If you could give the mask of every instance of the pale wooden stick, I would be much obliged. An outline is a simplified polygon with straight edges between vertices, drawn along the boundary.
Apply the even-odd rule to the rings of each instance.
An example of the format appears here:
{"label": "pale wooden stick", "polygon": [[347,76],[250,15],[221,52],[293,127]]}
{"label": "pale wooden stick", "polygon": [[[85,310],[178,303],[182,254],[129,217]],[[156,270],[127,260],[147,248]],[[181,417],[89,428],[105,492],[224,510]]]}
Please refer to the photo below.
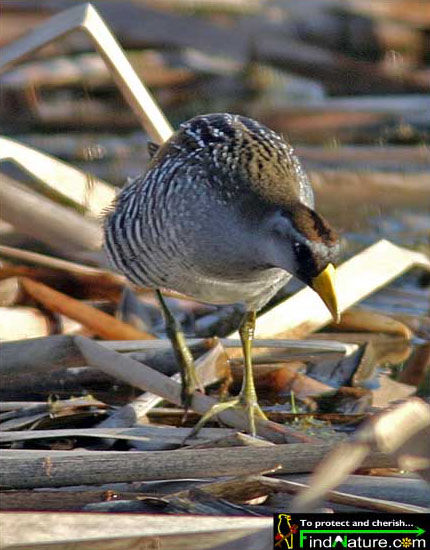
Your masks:
{"label": "pale wooden stick", "polygon": [[189,440],[187,443],[187,448],[199,449],[202,448],[219,448],[243,446],[251,446],[266,447],[275,445],[275,443],[237,431],[234,431],[231,435],[223,436],[217,439],[205,442],[200,442],[189,444]]}
{"label": "pale wooden stick", "polygon": [[326,497],[328,501],[367,509],[375,511],[397,513],[430,513],[430,508],[411,504],[392,501],[384,499],[380,499],[373,497],[368,497],[337,491],[329,491]]}
{"label": "pale wooden stick", "polygon": [[[85,366],[85,360],[77,348],[73,336],[59,335],[42,338],[36,338],[4,343],[2,347],[0,366],[0,375],[12,376],[27,373],[48,373],[54,369],[72,367]],[[114,341],[99,341],[98,344],[109,349],[121,352],[146,351],[166,351],[171,349],[171,342],[167,339],[154,340]],[[348,346],[341,343],[319,341],[310,343],[309,353],[321,353],[330,352],[334,349],[340,354],[344,353]],[[294,341],[262,341],[263,347],[270,347],[271,342],[277,347],[290,346],[294,349],[303,349],[299,346],[307,346],[308,342]],[[199,346],[211,346],[213,342],[203,339],[187,339],[187,343],[190,347]],[[221,344],[225,347],[241,347],[240,341],[222,339]],[[256,341],[255,345],[256,349],[260,344]],[[356,345],[351,345],[351,348],[357,349]]]}
{"label": "pale wooden stick", "polygon": [[47,267],[51,269],[59,270],[78,275],[99,276],[112,280],[113,283],[117,283],[123,285],[127,284],[125,277],[117,273],[102,269],[77,263],[46,255],[27,250],[20,249],[4,245],[0,245],[0,256],[16,259],[33,264]]}
{"label": "pale wooden stick", "polygon": [[[75,336],[75,342],[89,365],[97,368],[132,385],[153,393],[177,405],[181,405],[181,385],[168,377],[128,357],[123,356],[115,352],[108,350],[88,339],[80,336]],[[258,435],[265,437],[270,440],[277,442],[288,441],[298,441],[314,443],[320,441],[315,438],[310,437],[270,421],[257,419],[256,426]],[[226,424],[240,430],[248,430],[248,419],[243,412],[228,408],[217,416]],[[216,404],[217,400],[195,391],[190,408],[202,415]]]}
{"label": "pale wooden stick", "polygon": [[0,307],[0,316],[1,320],[0,329],[0,341],[4,342],[9,341],[47,336],[52,333],[52,323],[46,315],[38,309],[30,307],[18,306],[12,307]]}
{"label": "pale wooden stick", "polygon": [[[269,348],[290,350],[296,352],[330,354],[337,353],[343,355],[350,355],[358,349],[359,345],[327,340],[322,340],[314,341],[310,340],[264,339],[253,341],[253,349],[264,348]],[[98,342],[104,347],[120,352],[129,352],[152,349],[163,350],[172,348],[169,340],[163,340],[125,342],[127,341],[114,341]],[[220,341],[225,348],[241,348],[242,345],[239,339],[235,339],[231,338],[221,338]],[[194,345],[204,344],[205,339],[199,338],[186,339],[189,346]]]}
{"label": "pale wooden stick", "polygon": [[[150,426],[141,426],[137,427],[107,428],[60,429],[44,430],[31,430],[0,432],[0,442],[5,443],[10,443],[16,441],[27,441],[39,439],[65,438],[76,437],[111,438],[126,440],[147,442],[151,440],[156,440],[165,441],[181,445],[183,439],[191,433],[192,428],[180,427]],[[219,438],[233,435],[235,431],[231,429],[221,428],[203,428],[195,437],[200,442],[210,440],[216,440]]]}
{"label": "pale wooden stick", "polygon": [[13,411],[24,408],[29,407],[41,406],[42,407],[47,408],[47,403],[43,401],[2,401],[0,404],[0,412],[5,412]]}
{"label": "pale wooden stick", "polygon": [[[383,413],[365,424],[354,436],[352,440],[339,444],[319,465],[309,482],[309,488],[299,494],[294,501],[292,507],[298,511],[311,511],[326,494],[330,490],[340,484],[345,477],[358,468],[373,447],[395,456],[399,449],[405,448],[407,441],[411,442],[413,437],[421,434],[421,439],[429,435],[424,432],[430,432],[430,405],[415,397]],[[405,451],[406,456],[415,454],[411,444]],[[424,458],[419,461],[422,468],[430,463],[430,459],[427,457],[427,464]],[[405,457],[399,456],[399,463]],[[409,469],[413,469],[409,463]]]}
{"label": "pale wooden stick", "polygon": [[123,51],[105,23],[93,6],[86,4],[86,11],[82,27],[94,41],[97,49],[107,64],[122,93],[136,114],[142,125],[157,143],[162,143],[172,135],[173,131],[169,123],[149,92],[143,84],[127,59]]}
{"label": "pale wooden stick", "polygon": [[84,208],[95,216],[100,216],[103,210],[111,204],[115,197],[115,188],[96,177],[81,171],[62,161],[16,141],[0,136],[0,162],[6,160],[12,161],[19,166],[26,172],[31,174],[37,181]]}
{"label": "pale wooden stick", "polygon": [[[222,498],[234,502],[245,502],[269,494],[279,493],[296,494],[305,489],[309,488],[307,484],[282,479],[272,478],[261,475],[247,475],[223,481],[211,482],[199,485],[199,491],[207,492],[217,498]],[[372,498],[336,491],[329,491],[326,496],[326,500],[369,510],[397,513],[425,513],[430,509],[420,506],[383,499]],[[181,497],[186,497],[190,495],[190,490],[184,490],[174,494],[174,496]]]}
{"label": "pale wooden stick", "polygon": [[87,251],[94,251],[99,250],[102,242],[102,232],[99,224],[92,220],[88,219],[69,208],[62,207],[51,200],[33,192],[12,178],[4,174],[0,174],[1,185],[0,190],[1,215],[4,220],[10,223],[20,231],[37,239],[64,253],[72,255],[78,252]]}
{"label": "pale wooden stick", "polygon": [[73,336],[65,335],[55,335],[44,338],[32,338],[10,342],[6,342],[2,344],[0,367],[0,375],[10,378],[26,374],[29,375],[36,373],[38,376],[47,374],[54,370],[70,367],[79,367],[85,365],[85,360],[75,344]]}
{"label": "pale wooden stick", "polygon": [[125,98],[132,108],[144,127],[156,142],[161,143],[168,139],[172,133],[172,129],[151,95],[140,80],[108,27],[96,10],[91,4],[83,4],[64,11],[46,21],[27,35],[4,48],[0,57],[0,73],[7,70],[30,53],[34,52],[53,41],[66,35],[75,30],[83,30],[93,41],[96,48],[105,61]]}
{"label": "pale wooden stick", "polygon": [[[315,445],[303,444],[287,444],[259,447],[244,447],[212,449],[135,452],[101,451],[41,451],[3,450],[0,454],[0,487],[13,488],[57,487],[86,484],[96,484],[147,480],[210,477],[230,475],[242,475],[247,472],[267,471],[281,465],[280,473],[309,473],[332,448],[332,443]],[[396,464],[393,458],[381,452],[373,452],[364,460],[363,467],[392,467]]]}
{"label": "pale wooden stick", "polygon": [[19,550],[47,550],[97,550],[154,549],[199,550],[217,547],[221,550],[228,550],[239,548],[267,549],[272,536],[273,519],[265,517],[229,517],[227,522],[225,517],[187,515],[117,514],[30,512],[7,512],[0,514],[1,529],[0,534],[0,546],[5,550],[15,548]]}
{"label": "pale wooden stick", "polygon": [[[430,259],[422,253],[415,252],[393,244],[386,240],[381,240],[342,264],[336,271],[336,289],[340,311],[344,311],[376,290],[394,279],[410,268],[417,266],[430,271]],[[255,338],[267,338],[276,335],[283,337],[302,337],[320,328],[332,320],[328,310],[319,297],[313,290],[307,287],[264,314],[257,319],[255,334]],[[238,333],[236,332],[229,337],[238,339]]]}
{"label": "pale wooden stick", "polygon": [[[97,424],[99,428],[114,427],[125,427],[134,425],[140,418],[144,416],[154,407],[164,400],[162,397],[156,394],[149,392],[145,392],[136,399],[113,413],[110,417]],[[219,381],[222,376],[225,376],[225,369],[220,368],[219,361],[222,360],[226,361],[225,353],[221,344],[218,344],[211,350],[206,353],[195,362],[196,372],[199,379],[203,387]],[[170,378],[179,384],[181,380],[180,372]]]}

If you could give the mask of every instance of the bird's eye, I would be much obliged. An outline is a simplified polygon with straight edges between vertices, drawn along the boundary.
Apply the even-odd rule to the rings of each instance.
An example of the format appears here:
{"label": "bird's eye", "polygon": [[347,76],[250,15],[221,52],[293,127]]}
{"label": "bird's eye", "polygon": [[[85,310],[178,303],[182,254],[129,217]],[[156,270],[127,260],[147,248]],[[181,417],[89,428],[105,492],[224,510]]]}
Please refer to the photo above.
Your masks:
{"label": "bird's eye", "polygon": [[298,241],[295,241],[293,244],[294,251],[297,257],[302,257],[306,255],[308,251],[307,247]]}
{"label": "bird's eye", "polygon": [[299,263],[299,264],[303,264],[308,263],[310,258],[312,255],[311,251],[310,251],[309,247],[304,244],[297,241],[295,241],[293,245],[295,255]]}

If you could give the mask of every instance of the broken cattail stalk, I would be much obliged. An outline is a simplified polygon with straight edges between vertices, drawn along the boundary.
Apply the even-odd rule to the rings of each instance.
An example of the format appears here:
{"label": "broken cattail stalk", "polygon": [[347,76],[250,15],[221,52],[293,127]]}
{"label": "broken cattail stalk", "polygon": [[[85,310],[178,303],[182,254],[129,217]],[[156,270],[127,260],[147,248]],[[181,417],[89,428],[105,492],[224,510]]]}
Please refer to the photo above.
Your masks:
{"label": "broken cattail stalk", "polygon": [[[242,447],[217,449],[182,450],[145,452],[91,451],[57,451],[3,450],[0,456],[0,487],[8,488],[60,487],[69,485],[94,484],[147,480],[209,477],[227,475],[242,475],[245,467],[247,471],[267,471],[282,465],[281,473],[306,473],[311,471],[332,448],[332,443],[315,445],[303,444],[287,444],[259,447]],[[372,452],[364,462],[364,467],[392,467],[395,463],[394,459],[381,452]]]}
{"label": "broken cattail stalk", "polygon": [[0,60],[0,73],[7,70],[30,53],[36,51],[47,44],[77,29],[82,30],[92,39],[98,51],[106,63],[119,88],[146,130],[156,142],[163,142],[171,136],[172,130],[168,122],[149,92],[139,78],[106,24],[92,5],[87,3],[82,5],[76,6],[64,11],[49,19],[30,33],[4,48]]}
{"label": "broken cattail stalk", "polygon": [[4,245],[0,245],[0,256],[1,256],[53,269],[80,276],[97,277],[102,277],[110,280],[114,283],[121,285],[126,285],[126,279],[122,275],[106,270],[73,262],[27,250],[20,249]]}
{"label": "broken cattail stalk", "polygon": [[[349,355],[355,352],[359,347],[355,344],[332,341],[328,339],[324,341],[320,340],[316,342],[310,340],[264,339],[258,339],[253,342],[253,349],[266,348],[292,350],[292,351],[313,354],[311,353]],[[141,350],[165,350],[171,348],[171,343],[167,340],[152,340],[154,341],[131,342],[118,341],[100,342],[103,347],[120,352],[131,352]],[[240,339],[229,338],[221,338],[220,342],[226,349],[242,347]],[[188,346],[203,344],[210,341],[210,339],[195,338],[197,339],[187,339]]]}
{"label": "broken cattail stalk", "polygon": [[20,304],[24,294],[21,287],[18,277],[10,277],[0,281],[0,307],[7,307],[16,305]]}
{"label": "broken cattail stalk", "polygon": [[66,251],[71,257],[82,251],[98,251],[102,242],[102,235],[100,226],[93,220],[88,219],[71,209],[57,204],[53,201],[31,191],[11,177],[1,173],[0,200],[2,207],[2,218],[23,233],[37,239],[62,252]]}
{"label": "broken cattail stalk", "polygon": [[354,308],[343,313],[340,323],[332,326],[341,331],[372,332],[378,332],[400,336],[407,340],[411,339],[413,335],[412,331],[404,324],[386,315],[362,309]]}
{"label": "broken cattail stalk", "polygon": [[39,310],[35,308],[19,306],[13,307],[0,307],[0,316],[2,321],[0,325],[0,341],[10,341],[31,338],[37,338],[47,336],[52,333],[53,327],[52,319]]}
{"label": "broken cattail stalk", "polygon": [[[328,492],[342,482],[344,478],[360,466],[371,451],[375,448],[398,458],[400,468],[417,471],[424,476],[426,472],[430,480],[430,459],[428,445],[428,434],[430,430],[430,405],[417,398],[413,398],[379,415],[365,424],[354,436],[352,440],[340,444],[320,463],[309,481],[309,488],[300,493],[291,506],[297,511],[311,511],[325,496]],[[427,456],[418,456],[421,450]]]}
{"label": "broken cattail stalk", "polygon": [[118,338],[126,340],[131,340],[152,339],[154,336],[136,329],[130,325],[119,320],[95,308],[78,301],[41,283],[33,281],[27,278],[21,278],[21,285],[30,296],[49,310],[66,316],[79,322],[92,332],[105,339],[114,339]]}
{"label": "broken cattail stalk", "polygon": [[[138,426],[140,427],[117,428],[103,428],[57,429],[10,431],[0,433],[0,443],[11,443],[17,441],[28,441],[40,439],[71,438],[69,437],[108,438],[140,442],[161,441],[179,447],[184,439],[191,433],[191,428],[184,428],[153,426]],[[234,434],[234,430],[230,429],[210,428],[203,428],[196,436],[194,440],[200,443],[215,440],[223,436],[230,436]]]}
{"label": "broken cattail stalk", "polygon": [[[164,400],[161,396],[150,392],[145,392],[136,399],[115,412],[108,418],[102,421],[98,426],[99,428],[112,427],[125,427],[134,425],[152,409]],[[225,353],[221,344],[217,344],[213,349],[207,352],[195,362],[196,372],[202,386],[205,387],[216,382],[226,377],[228,372],[228,363]],[[179,373],[172,376],[171,379],[179,383],[182,378]]]}
{"label": "broken cattail stalk", "polygon": [[153,547],[154,541],[161,548],[172,548],[194,550],[213,547],[214,541],[221,548],[237,548],[239,543],[243,548],[265,548],[272,535],[273,522],[272,518],[253,517],[229,517],[227,522],[225,517],[194,515],[175,515],[145,514],[144,521],[141,514],[100,514],[76,512],[66,512],[55,513],[46,512],[8,512],[0,514],[0,521],[2,525],[1,542],[3,548],[8,550],[12,548],[28,550],[46,548],[53,550],[64,550],[72,547],[75,550],[106,550],[122,550],[126,548]]}
{"label": "broken cattail stalk", "polygon": [[103,211],[115,199],[115,188],[92,175],[81,171],[55,158],[23,144],[5,137],[0,136],[0,160],[11,160],[26,171],[31,173],[40,186],[45,187],[50,193],[65,198],[96,217],[100,215]]}

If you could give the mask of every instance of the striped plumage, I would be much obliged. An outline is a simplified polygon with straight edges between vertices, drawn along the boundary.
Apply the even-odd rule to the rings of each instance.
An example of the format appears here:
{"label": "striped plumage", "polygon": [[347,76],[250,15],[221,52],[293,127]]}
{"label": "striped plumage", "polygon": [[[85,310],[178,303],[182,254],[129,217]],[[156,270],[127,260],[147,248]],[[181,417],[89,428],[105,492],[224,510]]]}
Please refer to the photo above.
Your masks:
{"label": "striped plumage", "polygon": [[155,154],[145,175],[137,178],[123,189],[105,220],[105,248],[114,265],[135,284],[156,288],[168,288],[206,302],[219,303],[244,302],[248,310],[259,310],[293,274],[307,283],[335,259],[338,249],[337,237],[322,218],[313,211],[313,195],[309,181],[292,149],[279,135],[253,120],[236,115],[224,114],[198,116],[181,125],[179,129]]}

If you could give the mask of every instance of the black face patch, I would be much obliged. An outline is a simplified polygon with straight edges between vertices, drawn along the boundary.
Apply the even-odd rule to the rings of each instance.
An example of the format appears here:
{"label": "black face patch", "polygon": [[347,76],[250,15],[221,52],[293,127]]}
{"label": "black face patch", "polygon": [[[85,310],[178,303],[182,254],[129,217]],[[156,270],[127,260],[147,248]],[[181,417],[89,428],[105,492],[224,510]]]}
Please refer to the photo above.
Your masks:
{"label": "black face patch", "polygon": [[311,249],[308,245],[302,243],[296,242],[293,246],[297,269],[296,273],[298,278],[303,282],[309,286],[313,278],[319,274],[319,267],[315,257]]}
{"label": "black face patch", "polygon": [[331,263],[335,265],[337,263],[339,251],[339,244],[337,243],[332,246],[325,246],[320,243],[302,243],[296,242],[293,246],[296,262],[296,274],[304,283],[311,286],[312,279],[316,277]]}

